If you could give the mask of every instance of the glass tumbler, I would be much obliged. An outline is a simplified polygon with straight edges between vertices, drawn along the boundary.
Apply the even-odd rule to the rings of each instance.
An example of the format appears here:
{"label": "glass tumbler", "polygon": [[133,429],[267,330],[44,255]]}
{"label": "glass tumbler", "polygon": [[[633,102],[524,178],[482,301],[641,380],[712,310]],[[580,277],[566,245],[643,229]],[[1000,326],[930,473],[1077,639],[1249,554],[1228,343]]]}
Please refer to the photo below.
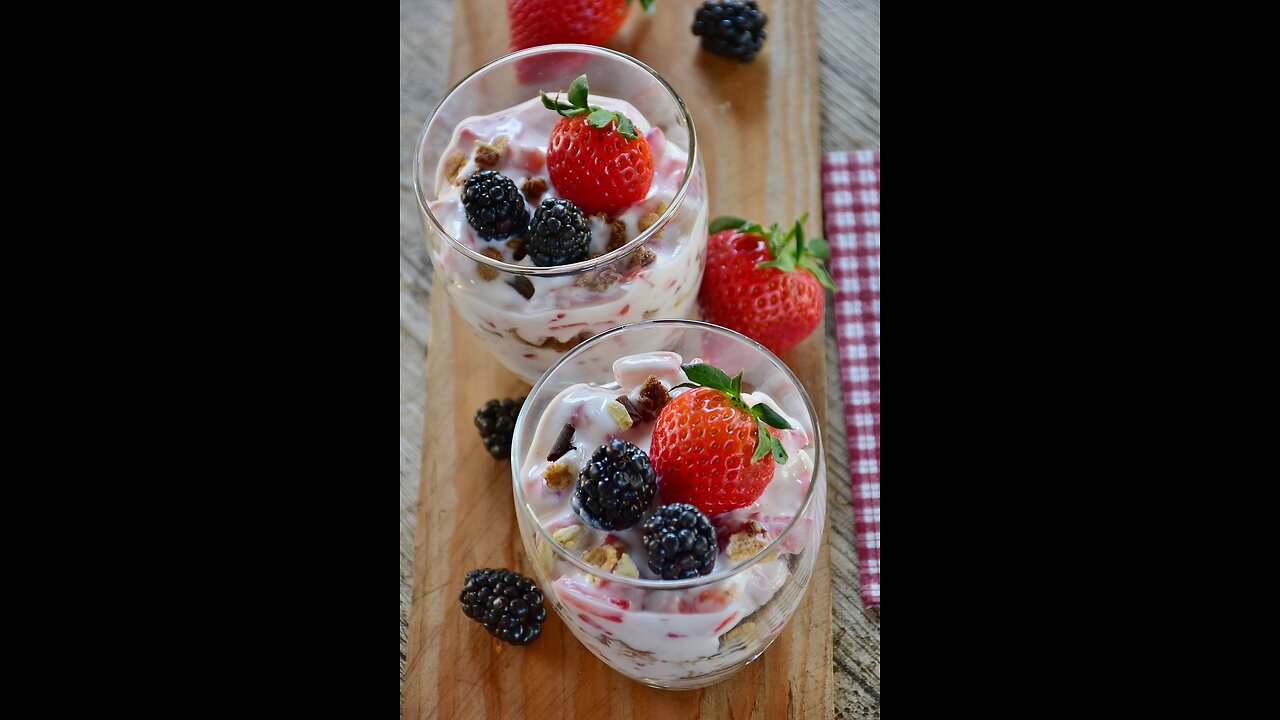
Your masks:
{"label": "glass tumbler", "polygon": [[[435,287],[443,287],[459,317],[505,367],[531,384],[564,353],[591,337],[617,325],[653,318],[695,318],[706,253],[708,208],[705,177],[692,118],[677,92],[648,65],[621,53],[593,46],[564,44],[530,48],[495,59],[456,85],[433,112],[419,137],[414,176],[420,218],[433,260]],[[559,266],[537,266],[523,249],[525,225],[496,240],[483,239],[468,222],[461,199],[462,185],[476,171],[492,169],[510,178],[519,190],[531,217],[542,199],[559,196],[545,165],[551,128],[560,118],[539,101],[539,91],[566,93],[576,76],[588,75],[591,103],[624,110],[649,143],[654,163],[654,178],[647,197],[611,216],[600,213],[589,218],[592,238],[587,260]]]}
{"label": "glass tumbler", "polygon": [[[821,434],[810,398],[787,366],[763,346],[731,330],[698,321],[656,320],[624,325],[594,337],[566,353],[534,386],[517,421],[512,444],[513,491],[521,538],[545,597],[580,642],[610,667],[636,681],[658,688],[691,689],[718,683],[761,655],[779,634],[803,598],[823,542],[826,504],[825,466]],[[652,369],[678,384],[683,376],[680,364],[711,363],[732,376],[744,372],[743,392],[766,394],[792,422],[790,462],[776,472],[769,486],[755,505],[710,518],[718,538],[717,564],[711,576],[671,581],[659,579],[647,566],[641,526],[606,533],[581,524],[571,507],[572,483],[550,483],[548,449],[570,412],[582,427],[605,427],[581,416],[599,404],[587,398],[593,392],[624,393]],[[742,531],[754,539],[749,553],[736,553],[734,544]],[[638,422],[643,434],[621,433],[646,449],[650,430]],[[615,360],[640,354],[648,357],[616,366],[640,371],[615,370]],[[661,476],[651,510],[663,505]],[[629,560],[607,553],[601,543],[621,549]],[[603,568],[602,558],[616,564],[612,572]],[[639,571],[618,574],[633,563]],[[656,352],[678,353],[680,357],[647,354]]]}

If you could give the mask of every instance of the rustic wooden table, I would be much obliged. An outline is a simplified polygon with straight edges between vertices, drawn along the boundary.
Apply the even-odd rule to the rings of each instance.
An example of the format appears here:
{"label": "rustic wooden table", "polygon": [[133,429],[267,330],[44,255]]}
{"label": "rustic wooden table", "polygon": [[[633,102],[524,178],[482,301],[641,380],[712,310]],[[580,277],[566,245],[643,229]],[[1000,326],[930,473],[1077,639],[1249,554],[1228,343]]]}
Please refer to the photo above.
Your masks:
{"label": "rustic wooden table", "polygon": [[[400,9],[400,684],[403,704],[409,611],[414,591],[412,584],[413,549],[423,429],[431,414],[424,406],[424,372],[429,332],[428,308],[431,289],[431,268],[416,212],[410,168],[414,144],[424,121],[445,92],[449,57],[452,4],[451,0],[401,0]],[[865,611],[859,593],[846,439],[839,425],[843,412],[836,352],[828,352],[828,414],[834,424],[829,432],[829,487],[834,506],[849,510],[830,519],[834,636],[835,718],[879,717],[880,661],[880,627],[878,611]],[[880,147],[879,67],[879,0],[818,0],[823,152]],[[687,12],[691,19],[697,0],[661,0],[658,10]],[[834,347],[834,312],[828,307],[826,332],[830,346]]]}

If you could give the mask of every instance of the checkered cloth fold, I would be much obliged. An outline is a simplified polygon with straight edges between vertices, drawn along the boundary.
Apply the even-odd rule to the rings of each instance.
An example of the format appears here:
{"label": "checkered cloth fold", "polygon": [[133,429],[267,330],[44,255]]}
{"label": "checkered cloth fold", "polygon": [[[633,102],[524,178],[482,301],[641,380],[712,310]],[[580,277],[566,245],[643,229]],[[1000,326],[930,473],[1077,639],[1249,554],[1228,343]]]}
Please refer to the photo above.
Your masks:
{"label": "checkered cloth fold", "polygon": [[880,155],[878,150],[825,154],[823,161],[823,177],[826,236],[832,248],[831,273],[838,288],[836,299],[836,318],[853,489],[856,531],[863,599],[866,607],[880,606]]}

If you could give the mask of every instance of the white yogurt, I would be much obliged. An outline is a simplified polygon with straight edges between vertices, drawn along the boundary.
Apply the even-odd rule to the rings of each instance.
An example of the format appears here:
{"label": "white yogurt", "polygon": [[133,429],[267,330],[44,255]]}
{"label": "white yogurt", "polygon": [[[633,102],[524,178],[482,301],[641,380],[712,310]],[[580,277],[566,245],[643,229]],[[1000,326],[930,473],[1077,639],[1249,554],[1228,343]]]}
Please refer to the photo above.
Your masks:
{"label": "white yogurt", "polygon": [[[802,507],[814,475],[814,458],[807,433],[797,429],[780,433],[790,461],[777,466],[772,480],[756,504],[713,518],[721,544],[712,578],[726,576],[720,581],[686,590],[657,590],[629,587],[610,581],[602,582],[546,549],[538,559],[551,586],[544,589],[576,635],[601,657],[642,677],[661,682],[706,675],[732,666],[764,648],[762,643],[723,643],[721,639],[746,620],[769,626],[756,629],[759,636],[772,635],[787,617],[751,617],[787,584],[794,555],[802,551],[811,536],[811,517],[802,517],[796,530],[779,546],[777,556],[731,576],[726,572],[738,564],[727,555],[727,538],[753,521],[765,529],[769,541],[778,536]],[[624,392],[632,397],[650,375],[671,387],[687,381],[680,354],[662,352],[625,357],[615,362],[614,369],[620,388],[609,389],[580,384],[565,389],[550,404],[539,422],[519,476],[526,500],[537,521],[551,533],[574,525],[583,528],[568,551],[579,556],[606,543],[623,547],[643,579],[660,579],[649,568],[640,525],[628,530],[609,532],[590,528],[572,511],[573,486],[560,490],[549,487],[544,477],[550,451],[565,424],[575,426],[573,449],[560,460],[576,473],[597,448],[614,438],[624,439],[649,452],[653,423],[639,423],[625,431],[604,407]],[[747,404],[768,403],[795,428],[803,426],[766,394],[743,393]],[[664,503],[660,490],[652,508]]]}
{"label": "white yogurt", "polygon": [[[510,370],[532,382],[563,353],[586,338],[620,324],[651,318],[694,318],[705,259],[707,209],[699,191],[685,196],[684,207],[646,247],[657,256],[649,266],[631,267],[625,260],[615,265],[622,277],[603,290],[573,283],[580,276],[528,277],[535,291],[528,300],[506,281],[514,277],[503,274],[486,281],[477,262],[441,244],[433,256],[438,279],[442,276],[459,315]],[[546,169],[546,150],[552,128],[560,117],[534,99],[491,115],[470,117],[460,122],[435,174],[436,199],[428,204],[433,215],[453,238],[477,252],[490,247],[501,252],[503,262],[533,267],[532,259],[515,260],[516,251],[504,241],[488,241],[478,236],[466,220],[461,194],[463,181],[478,169],[495,169],[510,178],[520,188],[528,179],[541,178],[548,188],[540,199],[559,197]],[[689,157],[628,102],[593,94],[593,104],[625,113],[649,142],[655,173],[647,196],[617,215],[625,223],[627,241],[639,235],[639,219],[672,203],[684,178]],[[603,254],[610,240],[611,226],[597,217],[589,218],[593,235],[588,254]],[[483,168],[475,163],[476,141],[496,146],[506,140],[497,166]],[[451,157],[466,155],[466,164],[450,178]],[[525,203],[532,217],[537,205]]]}

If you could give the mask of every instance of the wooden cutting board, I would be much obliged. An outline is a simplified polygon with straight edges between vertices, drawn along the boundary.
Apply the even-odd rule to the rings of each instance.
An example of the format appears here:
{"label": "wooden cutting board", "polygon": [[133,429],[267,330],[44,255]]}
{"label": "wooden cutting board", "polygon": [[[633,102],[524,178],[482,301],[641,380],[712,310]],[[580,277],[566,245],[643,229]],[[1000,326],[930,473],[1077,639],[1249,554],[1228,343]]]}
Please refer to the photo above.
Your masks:
{"label": "wooden cutting board", "polygon": [[[533,577],[518,534],[508,461],[495,461],[482,449],[472,415],[488,398],[525,396],[531,388],[493,361],[453,312],[442,288],[432,293],[422,473],[415,545],[414,588],[404,706],[406,718],[575,718],[581,720],[672,720],[678,718],[829,718],[833,712],[832,638],[829,548],[824,544],[806,598],[780,637],[763,656],[729,680],[705,690],[681,692],[656,690],[625,679],[589,653],[550,609],[541,639],[522,649],[498,642],[461,612],[457,598],[465,572],[478,567],[508,567]],[[610,46],[653,66],[684,98],[695,121],[709,183],[712,218],[727,213],[785,225],[806,210],[812,214],[807,227],[816,234],[822,228],[820,180],[817,37],[813,3],[759,0],[769,17],[766,48],[753,63],[744,65],[701,52],[690,28],[698,1],[659,0],[648,16],[636,8]],[[451,84],[506,51],[507,29],[504,0],[459,0],[454,8]],[[820,330],[784,358],[803,382],[825,424],[824,333]]]}

